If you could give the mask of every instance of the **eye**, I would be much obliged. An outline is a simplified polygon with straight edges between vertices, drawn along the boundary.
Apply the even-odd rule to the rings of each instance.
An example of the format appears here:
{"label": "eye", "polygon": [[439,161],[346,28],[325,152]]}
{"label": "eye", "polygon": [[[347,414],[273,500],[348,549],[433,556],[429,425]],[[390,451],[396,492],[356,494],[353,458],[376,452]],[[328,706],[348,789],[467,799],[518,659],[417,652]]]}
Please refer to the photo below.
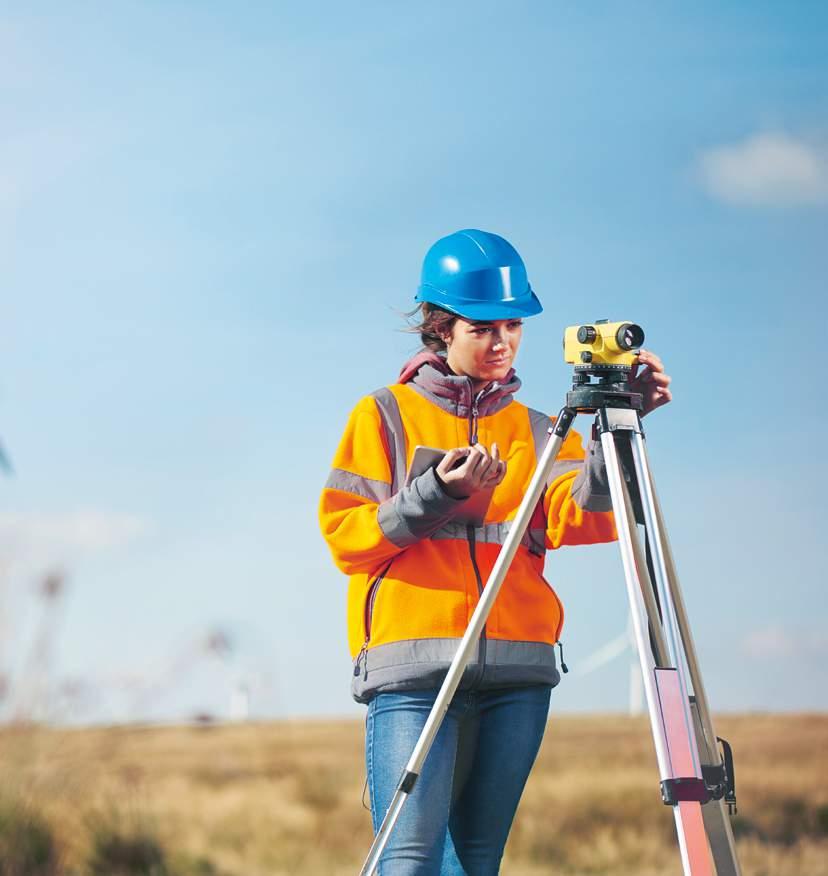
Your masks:
{"label": "eye", "polygon": [[524,324],[522,320],[514,320],[509,323],[509,328],[511,329],[515,329],[520,327]]}
{"label": "eye", "polygon": [[473,329],[473,334],[480,335],[488,333],[491,331],[491,327],[483,327],[479,328]]}

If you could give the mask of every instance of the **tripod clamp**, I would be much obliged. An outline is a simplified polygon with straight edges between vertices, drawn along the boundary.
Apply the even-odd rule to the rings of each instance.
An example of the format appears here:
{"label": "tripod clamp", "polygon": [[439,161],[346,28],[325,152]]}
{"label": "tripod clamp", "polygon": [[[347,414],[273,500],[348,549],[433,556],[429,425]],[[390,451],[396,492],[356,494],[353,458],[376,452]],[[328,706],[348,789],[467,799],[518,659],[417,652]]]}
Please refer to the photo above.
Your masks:
{"label": "tripod clamp", "polygon": [[701,764],[702,780],[694,777],[668,779],[661,782],[662,800],[667,805],[674,806],[681,801],[697,801],[703,804],[712,801],[723,800],[728,807],[729,813],[734,816],[737,812],[735,789],[735,779],[732,749],[729,743],[720,737],[716,739],[722,745],[723,759],[719,764]]}

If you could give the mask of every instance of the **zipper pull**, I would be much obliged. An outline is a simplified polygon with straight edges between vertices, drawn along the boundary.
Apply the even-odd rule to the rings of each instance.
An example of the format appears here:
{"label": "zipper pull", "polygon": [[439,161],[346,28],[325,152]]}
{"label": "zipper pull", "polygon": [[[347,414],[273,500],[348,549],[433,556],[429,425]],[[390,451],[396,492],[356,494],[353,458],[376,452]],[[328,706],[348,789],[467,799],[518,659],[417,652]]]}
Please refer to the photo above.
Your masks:
{"label": "zipper pull", "polygon": [[353,673],[354,677],[358,677],[360,673],[360,661],[365,657],[365,672],[363,676],[364,681],[367,677],[367,647],[368,641],[367,637],[364,643],[354,662],[354,671]]}
{"label": "zipper pull", "polygon": [[479,412],[478,403],[484,391],[482,391],[475,396],[473,392],[471,398],[471,411],[470,434],[470,444],[473,446],[478,442],[478,422]]}
{"label": "zipper pull", "polygon": [[557,644],[559,648],[560,652],[560,657],[561,669],[564,674],[568,673],[568,667],[564,661],[562,641],[558,641]]}

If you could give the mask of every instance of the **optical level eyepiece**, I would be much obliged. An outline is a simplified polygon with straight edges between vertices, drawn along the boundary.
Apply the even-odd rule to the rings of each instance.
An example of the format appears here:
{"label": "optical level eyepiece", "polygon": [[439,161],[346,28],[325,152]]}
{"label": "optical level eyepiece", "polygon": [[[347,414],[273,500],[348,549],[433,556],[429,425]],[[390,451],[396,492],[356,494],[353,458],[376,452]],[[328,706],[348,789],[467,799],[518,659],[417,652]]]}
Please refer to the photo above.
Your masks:
{"label": "optical level eyepiece", "polygon": [[590,344],[594,342],[597,336],[596,329],[590,325],[582,326],[577,330],[577,339],[580,344]]}

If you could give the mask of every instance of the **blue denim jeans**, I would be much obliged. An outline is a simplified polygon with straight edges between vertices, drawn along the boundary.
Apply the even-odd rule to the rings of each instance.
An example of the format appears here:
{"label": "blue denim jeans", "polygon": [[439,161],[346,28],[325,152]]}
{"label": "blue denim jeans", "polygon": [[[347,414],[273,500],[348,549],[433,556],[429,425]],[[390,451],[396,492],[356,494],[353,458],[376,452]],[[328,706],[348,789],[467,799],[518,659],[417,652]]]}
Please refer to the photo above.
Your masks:
{"label": "blue denim jeans", "polygon": [[[547,719],[551,687],[544,685],[484,691],[458,691],[438,732],[418,780],[403,808],[380,863],[379,876],[487,876],[497,874],[510,827],[529,773],[541,742]],[[436,690],[378,694],[369,704],[366,731],[366,758],[373,824],[376,833],[436,697]]]}

